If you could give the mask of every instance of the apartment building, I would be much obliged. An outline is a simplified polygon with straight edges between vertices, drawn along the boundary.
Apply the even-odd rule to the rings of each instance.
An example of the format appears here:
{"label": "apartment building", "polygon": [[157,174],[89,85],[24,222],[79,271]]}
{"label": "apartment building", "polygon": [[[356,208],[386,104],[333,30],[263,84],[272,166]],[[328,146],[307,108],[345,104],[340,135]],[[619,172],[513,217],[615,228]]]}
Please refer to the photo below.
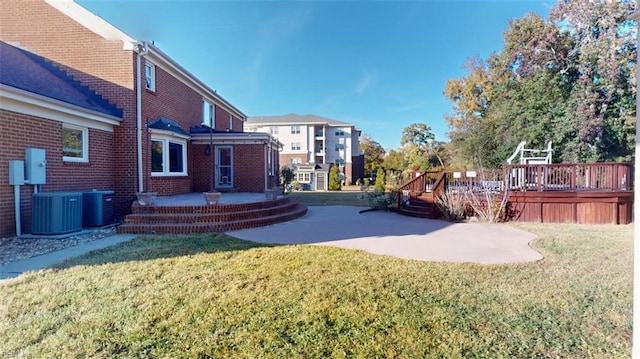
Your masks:
{"label": "apartment building", "polygon": [[[336,164],[344,176],[345,184],[351,184],[364,175],[364,156],[360,153],[359,142],[361,131],[352,124],[315,115],[305,115],[289,114],[280,116],[260,116],[248,117],[245,126],[247,131],[268,133],[275,137],[283,144],[279,155],[280,165],[291,165],[295,168],[309,164]],[[300,175],[302,182],[313,182],[308,175]]]}

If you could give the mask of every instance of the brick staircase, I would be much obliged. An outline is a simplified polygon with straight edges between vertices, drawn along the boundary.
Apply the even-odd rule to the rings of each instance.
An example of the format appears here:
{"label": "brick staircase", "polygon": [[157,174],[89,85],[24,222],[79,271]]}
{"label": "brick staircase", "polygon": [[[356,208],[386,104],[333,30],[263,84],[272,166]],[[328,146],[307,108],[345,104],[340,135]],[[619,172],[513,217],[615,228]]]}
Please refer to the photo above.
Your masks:
{"label": "brick staircase", "polygon": [[433,219],[438,219],[442,217],[440,212],[433,200],[432,193],[425,192],[417,196],[411,196],[408,202],[402,206],[398,208],[398,213],[404,215],[413,217]]}
{"label": "brick staircase", "polygon": [[264,226],[287,221],[304,216],[307,212],[306,206],[288,197],[283,197],[273,200],[250,203],[215,205],[211,206],[204,205],[190,206],[142,206],[135,202],[132,206],[132,213],[126,216],[123,224],[118,227],[118,233],[152,234],[181,234],[215,232],[220,232]]}

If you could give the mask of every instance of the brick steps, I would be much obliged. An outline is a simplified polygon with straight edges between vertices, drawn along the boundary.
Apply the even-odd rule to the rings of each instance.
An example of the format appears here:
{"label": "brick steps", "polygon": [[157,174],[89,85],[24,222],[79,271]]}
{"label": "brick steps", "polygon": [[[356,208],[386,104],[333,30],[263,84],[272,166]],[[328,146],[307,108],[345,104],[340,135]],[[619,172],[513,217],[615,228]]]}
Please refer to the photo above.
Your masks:
{"label": "brick steps", "polygon": [[215,206],[142,206],[136,205],[132,206],[133,213],[125,217],[125,223],[118,227],[118,233],[153,234],[180,234],[218,232],[259,227],[287,221],[304,216],[307,212],[307,207],[290,198],[285,197],[276,200],[244,204],[223,205]]}
{"label": "brick steps", "polygon": [[144,223],[151,224],[176,223],[201,223],[224,222],[240,220],[246,220],[272,216],[291,211],[296,207],[298,203],[294,201],[285,201],[287,202],[277,204],[272,207],[253,209],[242,211],[235,211],[211,213],[142,213],[133,213],[125,217],[125,223],[138,224]]}

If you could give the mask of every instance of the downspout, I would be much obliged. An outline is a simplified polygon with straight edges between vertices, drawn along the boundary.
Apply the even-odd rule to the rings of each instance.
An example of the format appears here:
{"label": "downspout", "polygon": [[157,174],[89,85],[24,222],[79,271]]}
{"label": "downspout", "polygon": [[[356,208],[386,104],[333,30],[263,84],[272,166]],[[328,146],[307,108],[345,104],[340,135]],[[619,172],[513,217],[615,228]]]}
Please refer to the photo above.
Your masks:
{"label": "downspout", "polygon": [[[268,159],[268,153],[267,151],[269,150],[267,146],[265,146],[265,152],[264,150],[265,157],[264,155],[265,165],[265,169],[264,174],[265,172],[264,181],[264,188],[265,190],[268,189],[268,172],[269,168]],[[269,142],[271,141],[271,137],[269,134],[269,138],[268,140]]]}
{"label": "downspout", "polygon": [[142,87],[141,64],[141,58],[147,55],[148,51],[147,45],[144,41],[137,43],[136,69],[137,73],[136,86],[137,91],[136,96],[136,124],[137,146],[137,162],[138,184],[138,192],[144,192],[142,152]]}

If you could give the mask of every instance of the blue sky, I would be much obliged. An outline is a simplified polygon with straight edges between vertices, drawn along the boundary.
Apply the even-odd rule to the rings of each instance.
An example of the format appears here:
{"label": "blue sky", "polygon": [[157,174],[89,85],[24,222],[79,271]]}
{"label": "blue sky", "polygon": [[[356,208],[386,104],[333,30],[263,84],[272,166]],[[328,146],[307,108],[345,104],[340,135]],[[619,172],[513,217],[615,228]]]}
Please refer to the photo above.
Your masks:
{"label": "blue sky", "polygon": [[451,103],[443,96],[446,79],[465,76],[461,67],[467,58],[477,55],[483,58],[503,48],[502,34],[510,20],[534,11],[545,17],[553,2],[544,1],[324,1],[150,1],[76,0],[83,6],[138,40],[151,40],[163,51],[248,115],[314,114],[352,123],[386,148],[399,148],[402,129],[413,122],[424,122],[432,128],[437,140],[448,140],[444,114],[452,113]]}

